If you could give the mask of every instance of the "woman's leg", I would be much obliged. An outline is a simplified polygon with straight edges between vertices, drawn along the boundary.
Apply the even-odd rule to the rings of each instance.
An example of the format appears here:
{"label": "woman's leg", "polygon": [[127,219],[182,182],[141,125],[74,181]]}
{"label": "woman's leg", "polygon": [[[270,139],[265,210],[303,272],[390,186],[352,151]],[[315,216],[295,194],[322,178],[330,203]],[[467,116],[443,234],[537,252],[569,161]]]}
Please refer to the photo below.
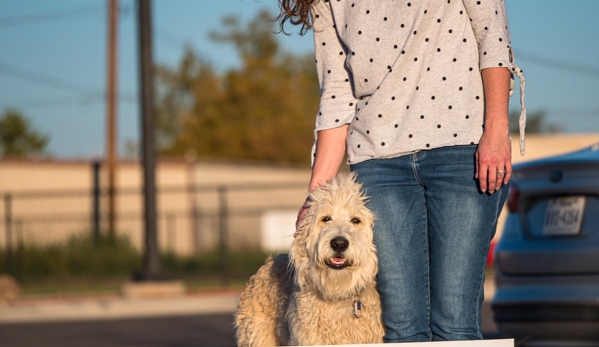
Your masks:
{"label": "woman's leg", "polygon": [[430,248],[431,328],[434,340],[461,340],[482,339],[481,314],[485,265],[490,242],[495,232],[497,219],[505,200],[508,188],[504,186],[493,194],[483,193],[479,190],[478,183],[474,178],[475,170],[474,154],[477,146],[457,146],[431,150],[423,157],[419,167],[419,173],[425,188]]}
{"label": "woman's leg", "polygon": [[351,166],[352,171],[356,172],[358,181],[362,183],[369,200],[367,206],[375,213],[374,237],[379,263],[379,271],[377,277],[377,285],[381,298],[383,320],[386,327],[384,342],[431,341],[429,314],[429,262],[426,211],[423,188],[415,177],[412,165],[412,155],[397,157],[399,158],[371,160]]}

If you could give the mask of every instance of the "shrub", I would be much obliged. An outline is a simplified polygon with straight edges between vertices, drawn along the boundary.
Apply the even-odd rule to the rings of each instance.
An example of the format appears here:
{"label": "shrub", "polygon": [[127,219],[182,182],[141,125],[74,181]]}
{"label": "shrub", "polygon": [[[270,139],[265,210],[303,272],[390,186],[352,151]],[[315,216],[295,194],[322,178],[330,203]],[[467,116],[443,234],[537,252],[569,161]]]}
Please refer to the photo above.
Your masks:
{"label": "shrub", "polygon": [[[32,245],[27,245],[19,247],[13,251],[13,266],[16,277],[22,282],[43,280],[51,277],[56,278],[78,277],[82,276],[105,277],[128,275],[135,269],[141,267],[141,254],[131,244],[127,238],[120,237],[113,240],[103,236],[97,243],[90,237],[72,237],[65,242],[46,246]],[[6,252],[1,252],[0,256],[5,263]],[[1,265],[6,270],[6,264]]]}

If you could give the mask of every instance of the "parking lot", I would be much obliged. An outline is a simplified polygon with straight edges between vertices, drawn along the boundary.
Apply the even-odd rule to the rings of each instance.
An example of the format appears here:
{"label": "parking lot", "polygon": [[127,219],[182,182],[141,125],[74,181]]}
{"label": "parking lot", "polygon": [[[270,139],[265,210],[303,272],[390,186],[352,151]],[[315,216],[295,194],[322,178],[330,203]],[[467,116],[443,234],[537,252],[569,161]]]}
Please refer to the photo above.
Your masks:
{"label": "parking lot", "polygon": [[[2,347],[23,347],[36,346],[59,347],[102,346],[165,346],[235,346],[234,333],[232,324],[233,318],[231,313],[207,314],[163,317],[153,317],[107,320],[56,322],[30,323],[0,325],[0,336],[2,336]],[[483,327],[486,331],[485,338],[497,338],[490,316],[489,305],[485,304],[483,312]]]}
{"label": "parking lot", "polygon": [[[0,335],[2,339],[1,347],[10,347],[49,346],[47,347],[103,346],[234,346],[233,313],[238,301],[239,291],[219,293],[195,293],[173,298],[137,299],[128,299],[118,296],[102,297],[24,300],[11,304],[0,306]],[[492,316],[490,301],[496,291],[491,278],[485,284],[485,299],[482,312],[482,325],[485,339],[503,338],[499,334]],[[591,342],[583,344],[531,344],[535,347],[574,346],[594,346]],[[516,341],[516,346],[524,347],[531,336],[526,336]]]}

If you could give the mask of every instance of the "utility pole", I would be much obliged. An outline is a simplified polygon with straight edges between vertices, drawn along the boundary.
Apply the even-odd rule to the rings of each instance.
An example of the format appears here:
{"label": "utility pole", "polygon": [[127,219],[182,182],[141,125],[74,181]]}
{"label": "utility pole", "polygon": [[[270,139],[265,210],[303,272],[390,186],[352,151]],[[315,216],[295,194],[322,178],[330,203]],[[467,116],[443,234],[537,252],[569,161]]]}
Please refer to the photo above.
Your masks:
{"label": "utility pole", "polygon": [[154,101],[154,90],[152,45],[151,4],[150,0],[138,0],[138,8],[140,71],[141,102],[142,134],[142,152],[144,187],[144,213],[145,235],[145,245],[143,263],[143,271],[140,280],[159,280],[164,279],[161,273],[160,258],[158,244],[156,218],[155,155]]}
{"label": "utility pole", "polygon": [[108,63],[107,72],[107,152],[108,186],[108,227],[110,239],[114,240],[115,236],[116,202],[116,173],[117,157],[116,142],[117,136],[116,132],[117,116],[117,72],[118,24],[118,0],[108,0],[108,55],[107,59]]}

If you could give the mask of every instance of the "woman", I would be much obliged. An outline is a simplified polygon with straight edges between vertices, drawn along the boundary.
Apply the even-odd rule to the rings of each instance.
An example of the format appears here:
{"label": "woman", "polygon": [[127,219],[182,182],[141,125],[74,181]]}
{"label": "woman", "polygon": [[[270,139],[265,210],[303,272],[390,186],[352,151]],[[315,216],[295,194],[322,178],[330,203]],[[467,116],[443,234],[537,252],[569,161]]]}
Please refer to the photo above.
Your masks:
{"label": "woman", "polygon": [[[481,312],[485,263],[490,241],[494,235],[498,216],[504,203],[511,174],[511,143],[508,132],[508,102],[512,73],[520,78],[522,103],[524,82],[522,72],[513,62],[505,6],[502,0],[304,0],[281,0],[281,27],[286,20],[302,25],[302,31],[313,27],[317,69],[321,90],[321,100],[316,122],[312,175],[309,187],[310,192],[336,175],[346,154],[348,163],[370,198],[368,206],[376,215],[375,238],[379,260],[378,289],[381,295],[385,328],[384,342],[482,339]],[[523,104],[520,125],[522,155],[525,118],[525,109]],[[298,213],[298,222],[306,211],[308,200]]]}

